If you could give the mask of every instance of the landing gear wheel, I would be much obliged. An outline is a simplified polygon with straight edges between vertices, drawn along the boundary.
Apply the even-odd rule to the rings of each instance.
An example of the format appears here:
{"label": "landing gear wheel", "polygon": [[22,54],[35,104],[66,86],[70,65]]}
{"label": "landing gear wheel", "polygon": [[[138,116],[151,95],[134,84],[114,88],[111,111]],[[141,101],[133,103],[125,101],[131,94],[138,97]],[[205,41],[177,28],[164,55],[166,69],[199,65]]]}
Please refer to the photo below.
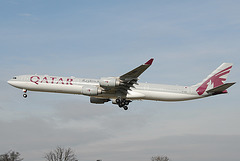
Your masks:
{"label": "landing gear wheel", "polygon": [[126,101],[122,101],[119,105],[120,107],[124,107],[126,105],[125,102]]}
{"label": "landing gear wheel", "polygon": [[27,94],[23,94],[23,97],[26,98],[27,98]]}
{"label": "landing gear wheel", "polygon": [[119,105],[121,101],[118,97],[116,100],[117,105],[118,103]]}
{"label": "landing gear wheel", "polygon": [[27,93],[27,89],[22,89],[23,93],[24,91],[23,96],[25,98],[27,98],[27,94],[25,93]]}
{"label": "landing gear wheel", "polygon": [[129,100],[118,98],[117,97],[116,102],[120,108],[123,108],[124,110],[128,110],[127,104],[128,106],[131,101]]}

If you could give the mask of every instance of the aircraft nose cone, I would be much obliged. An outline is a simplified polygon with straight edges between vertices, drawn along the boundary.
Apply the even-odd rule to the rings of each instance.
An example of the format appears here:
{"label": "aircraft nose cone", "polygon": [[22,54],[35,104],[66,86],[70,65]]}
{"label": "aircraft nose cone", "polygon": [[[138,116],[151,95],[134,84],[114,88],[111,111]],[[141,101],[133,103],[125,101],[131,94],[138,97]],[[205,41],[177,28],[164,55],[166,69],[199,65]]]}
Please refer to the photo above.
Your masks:
{"label": "aircraft nose cone", "polygon": [[12,84],[11,83],[10,79],[9,81],[7,81],[8,84]]}
{"label": "aircraft nose cone", "polygon": [[7,84],[13,85],[14,83],[15,82],[10,80],[6,82],[9,83]]}
{"label": "aircraft nose cone", "polygon": [[15,80],[11,80],[7,81],[8,84],[14,87],[19,88],[20,86],[19,82]]}

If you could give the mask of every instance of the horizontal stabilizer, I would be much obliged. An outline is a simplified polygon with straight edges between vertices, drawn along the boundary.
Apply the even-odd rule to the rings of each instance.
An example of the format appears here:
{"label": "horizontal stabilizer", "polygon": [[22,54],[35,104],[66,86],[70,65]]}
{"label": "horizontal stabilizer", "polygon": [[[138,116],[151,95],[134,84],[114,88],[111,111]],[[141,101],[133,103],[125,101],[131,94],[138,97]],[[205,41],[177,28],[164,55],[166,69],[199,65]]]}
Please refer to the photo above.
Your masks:
{"label": "horizontal stabilizer", "polygon": [[236,83],[237,82],[232,82],[234,83],[226,83],[214,88],[207,91],[205,91],[209,94],[216,94],[227,93],[226,89],[230,87]]}

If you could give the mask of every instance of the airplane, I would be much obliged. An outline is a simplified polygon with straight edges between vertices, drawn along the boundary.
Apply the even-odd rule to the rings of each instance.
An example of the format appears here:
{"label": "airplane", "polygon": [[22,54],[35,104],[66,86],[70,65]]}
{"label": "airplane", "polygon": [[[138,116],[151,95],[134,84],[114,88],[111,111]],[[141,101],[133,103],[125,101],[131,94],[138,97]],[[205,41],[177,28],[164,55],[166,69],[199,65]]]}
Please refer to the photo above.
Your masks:
{"label": "airplane", "polygon": [[42,75],[25,75],[15,76],[7,82],[9,84],[15,87],[23,90],[23,97],[26,98],[27,96],[27,91],[53,92],[57,93],[76,94],[90,96],[90,102],[96,104],[104,104],[105,102],[112,101],[112,103],[117,105],[125,110],[128,110],[128,104],[134,100],[144,100],[167,101],[183,101],[196,99],[203,98],[220,94],[226,94],[228,88],[235,84],[237,82],[229,83],[225,83],[228,75],[232,67],[232,63],[224,63],[215,70],[202,81],[200,83],[190,86],[165,85],[161,84],[138,83],[139,77],[145,70],[151,66],[154,59],[152,57],[150,60],[134,69],[118,77],[103,77],[99,79],[94,79],[69,77],[65,77]]}

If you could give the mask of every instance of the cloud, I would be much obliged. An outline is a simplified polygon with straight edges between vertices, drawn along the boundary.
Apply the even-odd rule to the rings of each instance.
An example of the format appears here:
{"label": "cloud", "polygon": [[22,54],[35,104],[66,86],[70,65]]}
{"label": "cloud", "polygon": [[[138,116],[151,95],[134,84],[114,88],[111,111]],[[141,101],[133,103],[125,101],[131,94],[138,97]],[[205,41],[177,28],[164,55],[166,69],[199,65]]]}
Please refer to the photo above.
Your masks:
{"label": "cloud", "polygon": [[[110,160],[113,158],[118,161],[123,160],[140,160],[138,161],[150,160],[151,157],[157,155],[166,155],[173,160],[186,161],[217,160],[223,161],[229,158],[232,160],[236,160],[238,155],[239,143],[240,135],[174,135],[172,136],[161,137],[154,139],[150,140],[146,138],[142,140],[124,140],[121,142],[114,142],[114,140],[111,142],[103,142],[88,146],[86,149],[91,149],[91,151],[85,151],[84,148],[79,147],[80,154],[82,150],[84,155],[81,155],[81,159],[84,160],[97,159],[89,156],[101,156],[103,160]],[[122,159],[117,159],[120,157]]]}
{"label": "cloud", "polygon": [[[15,149],[24,155],[29,156],[25,158],[29,161],[31,157],[35,157],[35,161],[38,157],[41,161],[41,153],[39,152],[46,151],[46,152],[51,148],[55,148],[56,145],[74,147],[75,145],[79,145],[83,146],[94,142],[108,138],[110,136],[102,130],[102,131],[98,129],[92,128],[85,129],[80,126],[73,128],[59,128],[55,120],[49,119],[49,120],[38,118],[34,118],[30,117],[25,119],[10,121],[11,122],[0,121],[1,135],[1,142],[0,151],[7,151],[10,149]],[[38,156],[32,156],[29,152],[29,150],[39,151]]]}
{"label": "cloud", "polygon": [[57,102],[54,106],[54,111],[51,117],[56,120],[59,128],[81,128],[86,130],[93,129],[100,131],[104,131],[108,135],[114,138],[122,134],[124,135],[127,130],[130,134],[138,129],[142,129],[146,126],[151,119],[150,115],[151,111],[149,114],[145,113],[144,115],[141,113],[134,110],[136,109],[129,110],[130,113],[126,113],[123,109],[121,109],[115,105],[112,105],[111,103],[103,105],[96,105],[83,102],[79,100],[66,100]]}
{"label": "cloud", "polygon": [[[77,121],[74,127],[63,126],[59,129],[58,121],[53,119],[45,119],[28,117],[24,119],[8,122],[0,121],[1,135],[1,144],[0,151],[7,151],[11,149],[19,151],[26,160],[42,160],[42,156],[47,152],[59,145],[61,146],[73,148],[80,160],[90,160],[95,159],[112,160],[114,157],[116,161],[125,160],[137,160],[141,161],[148,160],[153,156],[158,155],[167,155],[173,160],[185,161],[216,160],[223,161],[229,158],[232,160],[236,160],[238,156],[238,151],[240,144],[240,135],[171,135],[152,138],[141,132],[144,132],[140,128],[145,128],[141,124],[137,125],[127,118],[129,126],[125,126],[125,121],[119,117],[112,119],[94,119],[94,122],[103,122],[98,125],[105,128],[91,127],[90,120],[85,120]],[[142,138],[137,135],[134,137],[136,131],[140,131]],[[81,121],[89,126],[84,127],[81,125]],[[123,124],[116,124],[116,122],[120,122],[123,121]],[[133,118],[133,122],[138,119]],[[66,123],[71,124],[71,120]],[[103,123],[112,125],[104,125]],[[130,133],[133,137],[129,137]],[[80,123],[79,127],[77,123]],[[111,126],[115,124],[117,126]]]}

